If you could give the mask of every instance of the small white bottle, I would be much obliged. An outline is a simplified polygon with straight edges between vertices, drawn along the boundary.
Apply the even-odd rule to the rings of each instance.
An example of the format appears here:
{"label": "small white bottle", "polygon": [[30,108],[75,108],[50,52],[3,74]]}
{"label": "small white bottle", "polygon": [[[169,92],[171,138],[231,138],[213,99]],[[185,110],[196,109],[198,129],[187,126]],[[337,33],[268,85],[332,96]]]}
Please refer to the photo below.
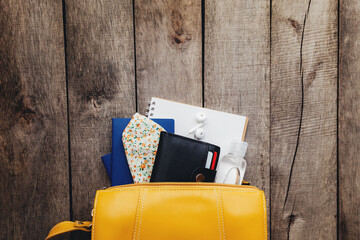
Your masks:
{"label": "small white bottle", "polygon": [[248,144],[240,139],[233,139],[230,145],[230,152],[222,158],[217,169],[217,172],[215,182],[218,183],[234,184],[241,185],[242,183],[246,168],[246,162],[244,159],[248,145]]}

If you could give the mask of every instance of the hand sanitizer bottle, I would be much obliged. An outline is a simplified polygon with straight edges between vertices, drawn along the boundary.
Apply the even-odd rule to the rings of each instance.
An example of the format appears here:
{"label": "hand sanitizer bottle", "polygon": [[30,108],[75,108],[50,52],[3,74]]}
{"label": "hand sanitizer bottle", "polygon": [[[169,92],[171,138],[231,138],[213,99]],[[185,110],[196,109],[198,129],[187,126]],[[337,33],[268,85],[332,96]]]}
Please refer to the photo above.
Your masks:
{"label": "hand sanitizer bottle", "polygon": [[246,162],[244,159],[248,145],[248,144],[240,139],[233,139],[230,146],[230,152],[222,158],[217,169],[217,172],[215,182],[217,183],[221,183],[234,184],[241,185],[243,180],[244,175],[246,168]]}

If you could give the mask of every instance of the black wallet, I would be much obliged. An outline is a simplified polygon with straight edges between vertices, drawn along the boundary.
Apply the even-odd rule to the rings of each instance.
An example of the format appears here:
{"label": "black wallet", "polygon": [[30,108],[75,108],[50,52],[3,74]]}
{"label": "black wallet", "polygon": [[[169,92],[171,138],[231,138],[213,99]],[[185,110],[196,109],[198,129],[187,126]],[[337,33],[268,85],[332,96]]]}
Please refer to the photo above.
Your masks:
{"label": "black wallet", "polygon": [[160,139],[151,177],[150,182],[193,182],[197,181],[206,182],[214,182],[218,160],[220,152],[220,147],[207,143],[163,131],[160,135]]}

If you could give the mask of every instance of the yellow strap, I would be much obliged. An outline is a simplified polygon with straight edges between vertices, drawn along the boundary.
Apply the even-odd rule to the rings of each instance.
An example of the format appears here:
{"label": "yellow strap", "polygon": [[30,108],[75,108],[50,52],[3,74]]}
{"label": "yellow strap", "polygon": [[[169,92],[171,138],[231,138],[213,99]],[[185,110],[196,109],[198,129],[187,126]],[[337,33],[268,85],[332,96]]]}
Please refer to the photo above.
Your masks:
{"label": "yellow strap", "polygon": [[68,232],[73,231],[79,230],[89,232],[91,231],[91,222],[85,221],[74,221],[76,222],[68,221],[63,221],[54,226],[50,231],[48,235],[45,240],[47,240],[57,235]]}

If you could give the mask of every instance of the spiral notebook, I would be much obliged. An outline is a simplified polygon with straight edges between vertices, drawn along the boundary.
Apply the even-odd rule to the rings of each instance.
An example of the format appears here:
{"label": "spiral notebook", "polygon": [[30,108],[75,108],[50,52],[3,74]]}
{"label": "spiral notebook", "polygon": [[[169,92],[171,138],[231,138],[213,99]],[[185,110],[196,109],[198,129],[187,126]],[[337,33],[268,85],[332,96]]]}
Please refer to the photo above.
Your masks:
{"label": "spiral notebook", "polygon": [[189,130],[199,124],[196,119],[196,114],[200,112],[205,113],[207,117],[206,123],[203,127],[205,135],[201,140],[218,146],[221,148],[220,158],[228,153],[230,149],[230,142],[235,138],[240,138],[244,140],[248,121],[247,117],[209,109],[190,105],[164,99],[153,97],[149,103],[146,115],[151,118],[169,118],[175,120],[175,134],[188,137],[193,137],[189,134]]}

